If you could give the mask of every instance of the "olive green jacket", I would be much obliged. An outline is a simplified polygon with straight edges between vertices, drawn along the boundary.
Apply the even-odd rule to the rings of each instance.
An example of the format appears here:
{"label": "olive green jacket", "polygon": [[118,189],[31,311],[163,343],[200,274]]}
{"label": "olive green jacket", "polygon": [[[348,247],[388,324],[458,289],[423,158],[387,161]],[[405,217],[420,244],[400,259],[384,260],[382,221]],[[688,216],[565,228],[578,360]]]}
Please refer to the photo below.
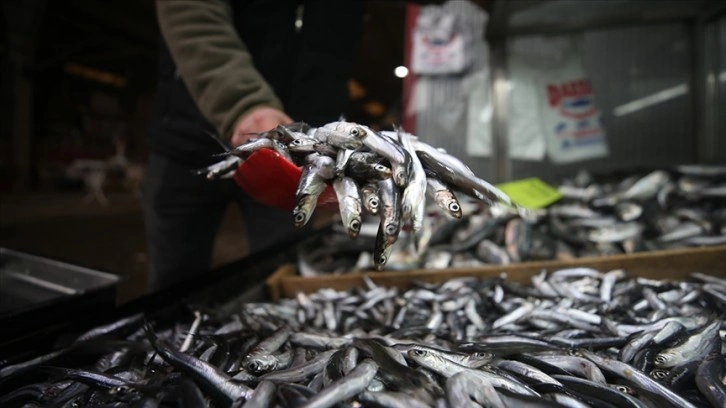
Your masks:
{"label": "olive green jacket", "polygon": [[282,103],[261,75],[253,65],[251,55],[234,28],[231,8],[228,0],[156,0],[156,9],[160,29],[176,65],[180,76],[199,109],[202,113],[224,138],[230,138],[236,124],[240,120],[255,107],[268,106],[283,110]]}

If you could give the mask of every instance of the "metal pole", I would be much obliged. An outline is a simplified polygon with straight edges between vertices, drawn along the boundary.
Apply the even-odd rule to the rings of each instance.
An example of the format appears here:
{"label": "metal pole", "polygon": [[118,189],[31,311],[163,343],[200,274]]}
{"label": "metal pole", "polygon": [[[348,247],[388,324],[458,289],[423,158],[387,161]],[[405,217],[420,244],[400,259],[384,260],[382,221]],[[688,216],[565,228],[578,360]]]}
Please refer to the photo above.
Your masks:
{"label": "metal pole", "polygon": [[509,103],[509,84],[507,66],[507,34],[512,3],[500,0],[493,1],[491,17],[487,26],[486,39],[489,44],[490,56],[489,60],[490,68],[491,88],[493,115],[491,134],[492,134],[492,178],[496,183],[511,180],[511,165],[509,155],[507,118]]}
{"label": "metal pole", "polygon": [[718,149],[719,145],[718,134],[718,92],[719,83],[718,60],[718,28],[716,23],[702,19],[697,19],[692,27],[693,51],[694,59],[693,72],[691,80],[692,86],[692,103],[694,138],[696,145],[696,155],[698,163],[716,163],[720,155]]}

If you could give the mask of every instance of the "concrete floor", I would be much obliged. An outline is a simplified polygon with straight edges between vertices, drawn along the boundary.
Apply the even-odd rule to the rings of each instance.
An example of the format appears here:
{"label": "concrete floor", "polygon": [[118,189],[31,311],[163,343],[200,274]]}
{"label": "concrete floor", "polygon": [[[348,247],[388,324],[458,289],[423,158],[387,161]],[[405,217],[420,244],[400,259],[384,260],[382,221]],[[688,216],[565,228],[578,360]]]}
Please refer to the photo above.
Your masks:
{"label": "concrete floor", "polygon": [[[139,199],[128,193],[108,193],[109,202],[107,206],[85,202],[82,193],[31,193],[27,194],[4,194],[0,202],[0,246],[116,274],[122,278],[118,291],[119,304],[146,293],[146,279],[148,271],[148,262],[143,219]],[[230,204],[216,240],[212,266],[218,266],[241,258],[248,252],[244,231],[244,223],[237,207]]]}

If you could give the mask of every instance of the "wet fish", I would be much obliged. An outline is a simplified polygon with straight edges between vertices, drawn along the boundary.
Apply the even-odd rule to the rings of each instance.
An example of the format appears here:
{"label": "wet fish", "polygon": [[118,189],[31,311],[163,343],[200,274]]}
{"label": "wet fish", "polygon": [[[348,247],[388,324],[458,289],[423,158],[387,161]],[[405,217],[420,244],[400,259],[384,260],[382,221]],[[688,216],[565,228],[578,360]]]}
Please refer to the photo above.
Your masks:
{"label": "wet fish", "polygon": [[362,204],[357,185],[351,178],[344,177],[333,180],[333,187],[339,203],[339,209],[343,222],[347,227],[348,233],[352,238],[356,238],[360,232],[361,224]]}

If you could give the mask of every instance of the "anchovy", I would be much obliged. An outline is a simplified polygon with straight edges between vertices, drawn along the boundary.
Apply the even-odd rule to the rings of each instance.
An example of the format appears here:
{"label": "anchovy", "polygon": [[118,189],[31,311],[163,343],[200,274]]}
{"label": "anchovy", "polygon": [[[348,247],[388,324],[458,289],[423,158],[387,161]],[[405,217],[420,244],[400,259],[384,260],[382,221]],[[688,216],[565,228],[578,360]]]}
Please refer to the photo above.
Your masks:
{"label": "anchovy", "polygon": [[471,169],[458,159],[452,156],[442,152],[423,142],[418,141],[413,144],[420,160],[427,166],[437,172],[440,178],[447,182],[466,189],[472,189],[482,195],[490,204],[498,202],[514,207],[515,205],[507,195],[497,188],[485,181],[475,176]]}
{"label": "anchovy", "polygon": [[410,358],[420,364],[448,378],[460,372],[466,372],[476,377],[481,380],[489,383],[494,386],[506,389],[512,392],[528,395],[538,395],[536,392],[525,385],[485,370],[474,370],[458,364],[430,351],[421,349],[414,349],[407,352]]}
{"label": "anchovy", "polygon": [[260,377],[261,380],[267,380],[277,382],[297,382],[316,374],[320,372],[325,367],[336,350],[328,350],[321,353],[301,366],[292,367],[284,370],[280,370],[268,373]]}
{"label": "anchovy", "polygon": [[209,180],[213,180],[231,178],[234,174],[242,161],[238,156],[230,156],[221,161],[208,166],[202,169],[196,170],[193,174],[200,175],[204,175]]}
{"label": "anchovy", "polygon": [[378,182],[380,202],[381,202],[381,210],[380,214],[381,220],[381,224],[384,234],[389,242],[389,244],[393,244],[397,239],[401,226],[401,209],[400,204],[401,196],[399,190],[390,179]]}
{"label": "anchovy", "polygon": [[[448,378],[446,382],[447,395],[450,406],[455,407],[476,407],[483,406],[495,408],[503,408],[507,406],[498,392],[490,382],[484,381],[479,377],[467,372],[460,372]],[[471,400],[472,398],[478,402],[476,404]]]}
{"label": "anchovy", "polygon": [[253,374],[260,375],[275,369],[279,362],[277,357],[272,354],[285,344],[292,333],[292,329],[288,326],[282,326],[269,337],[259,343],[250,351],[244,360],[244,365],[247,370]]}
{"label": "anchovy", "polygon": [[619,195],[621,198],[627,200],[641,200],[643,201],[655,197],[658,192],[668,181],[668,175],[665,171],[657,170],[645,176],[636,182],[629,188]]}
{"label": "anchovy", "polygon": [[696,408],[693,404],[681,396],[651,379],[646,375],[629,365],[616,360],[601,357],[591,352],[586,351],[582,351],[584,357],[592,361],[601,368],[615,375],[617,375],[641,388],[660,396],[675,406],[686,408]]}
{"label": "anchovy", "polygon": [[668,368],[702,358],[709,353],[716,347],[720,347],[719,343],[718,332],[720,326],[720,322],[713,322],[688,338],[685,342],[676,346],[664,350],[655,357],[655,366],[661,368]]}
{"label": "anchovy", "polygon": [[357,185],[352,179],[345,177],[334,179],[332,184],[338,200],[341,217],[348,230],[348,234],[353,238],[357,237],[360,231],[361,224],[362,204]]}
{"label": "anchovy", "polygon": [[308,400],[303,406],[307,408],[316,408],[331,407],[342,401],[352,397],[365,390],[378,371],[378,366],[372,359],[365,359],[359,364],[348,374],[336,381],[332,383],[326,388]]}
{"label": "anchovy", "polygon": [[294,224],[297,228],[306,225],[312,215],[317,204],[317,200],[320,195],[325,189],[327,185],[322,177],[318,173],[315,163],[309,163],[303,167],[302,173],[296,193],[296,205],[293,211]]}
{"label": "anchovy", "polygon": [[426,191],[428,194],[440,208],[453,217],[458,219],[462,218],[461,206],[458,200],[450,188],[443,182],[433,175],[429,175],[427,178],[427,187]]}
{"label": "anchovy", "polygon": [[555,379],[562,382],[563,386],[576,392],[581,395],[588,395],[611,404],[618,407],[647,408],[648,405],[631,396],[612,387],[608,387],[607,384],[593,381],[572,376],[554,375]]}
{"label": "anchovy", "polygon": [[355,150],[363,146],[361,139],[363,137],[367,137],[364,130],[353,124],[349,129],[345,129],[338,126],[333,126],[331,124],[315,129],[313,134],[314,138],[320,142],[342,149]]}
{"label": "anchovy", "polygon": [[156,338],[151,330],[147,328],[147,334],[153,347],[162,358],[177,369],[195,379],[204,390],[220,400],[228,404],[240,398],[247,398],[253,390],[241,384],[232,383],[231,378],[214,366],[188,355],[175,350],[161,339]]}
{"label": "anchovy", "polygon": [[[319,143],[316,139],[304,137],[301,137],[291,141],[287,146],[288,150],[292,153],[299,153],[310,154],[316,152],[315,146]],[[347,151],[346,149],[342,151]]]}
{"label": "anchovy", "polygon": [[338,177],[344,175],[361,182],[376,181],[387,179],[392,177],[392,170],[381,157],[369,152],[353,152],[348,159],[342,175],[338,175]]}
{"label": "anchovy", "polygon": [[351,156],[355,151],[353,150],[346,149],[344,150],[338,150],[335,163],[335,176],[340,177],[344,176],[347,164]]}
{"label": "anchovy", "polygon": [[407,184],[403,192],[401,200],[402,210],[402,216],[405,218],[410,218],[414,232],[419,233],[423,227],[423,219],[425,215],[425,203],[427,187],[427,179],[426,174],[413,146],[412,135],[402,131],[398,131],[398,137],[404,149],[408,152],[411,159],[411,173]]}
{"label": "anchovy", "polygon": [[368,212],[374,215],[378,214],[380,207],[380,200],[378,196],[378,188],[377,183],[369,183],[361,187],[362,202],[364,206]]}

